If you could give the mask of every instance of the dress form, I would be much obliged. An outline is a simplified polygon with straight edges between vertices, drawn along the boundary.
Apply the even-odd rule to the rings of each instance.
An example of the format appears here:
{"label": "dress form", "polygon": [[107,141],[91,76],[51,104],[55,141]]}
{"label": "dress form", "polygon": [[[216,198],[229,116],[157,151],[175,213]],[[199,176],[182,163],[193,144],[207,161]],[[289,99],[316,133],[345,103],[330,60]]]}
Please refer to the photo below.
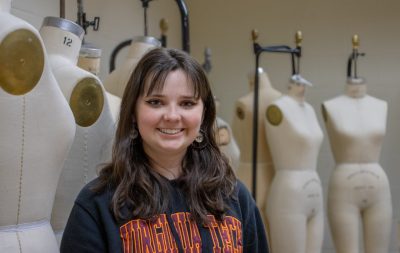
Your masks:
{"label": "dress form", "polygon": [[77,62],[82,41],[83,29],[76,24],[68,20],[55,17],[45,17],[40,32],[47,50],[53,72],[64,94],[65,98],[69,103],[75,117],[76,129],[75,139],[65,163],[59,182],[52,214],[51,222],[59,242],[75,199],[83,186],[96,177],[96,170],[98,165],[111,159],[111,149],[115,123],[112,117],[105,91],[100,80],[93,74],[78,67]]}
{"label": "dress form", "polygon": [[[240,160],[240,151],[232,132],[231,126],[224,120],[218,116],[216,118],[216,140],[219,147],[222,153],[224,153],[229,160],[230,164],[235,171],[238,169]],[[219,100],[215,97],[215,102],[217,114],[219,110],[220,104]]]}
{"label": "dress form", "polygon": [[73,115],[52,73],[42,40],[38,32],[33,26],[9,13],[11,1],[7,0],[0,0],[0,141],[0,252],[15,253],[51,253],[58,252],[58,245],[50,221],[51,213],[58,180],[64,163],[74,138],[75,128]]}
{"label": "dress form", "polygon": [[[102,50],[89,43],[84,43],[81,47],[77,65],[81,68],[85,70],[90,72],[95,75],[98,76],[100,72],[100,63]],[[114,95],[106,91],[106,97],[107,95],[108,102],[110,109],[114,122],[116,122],[118,118],[120,107],[121,102],[121,98]]]}
{"label": "dress form", "polygon": [[[367,95],[366,86],[361,79],[349,79],[344,95],[339,96],[324,102],[322,108],[326,127],[336,165],[332,173],[328,190],[328,215],[330,228],[337,253],[345,253],[349,252],[356,253],[360,252],[359,239],[363,237],[365,253],[387,253],[389,248],[389,241],[391,228],[392,208],[390,188],[387,176],[379,163],[382,142],[386,131],[387,111],[387,102]],[[361,221],[363,229],[359,231]]]}
{"label": "dress form", "polygon": [[[274,170],[265,132],[265,125],[263,119],[264,112],[269,104],[282,95],[279,91],[272,87],[271,83],[267,74],[262,68],[259,68],[259,120],[258,124],[257,171],[257,204],[260,209],[264,222],[267,226],[267,218],[265,212],[266,202],[271,180],[272,180],[274,174]],[[254,75],[249,75],[250,93],[240,98],[236,102],[236,112],[234,116],[232,126],[233,134],[238,144],[240,151],[240,163],[237,173],[238,177],[242,180],[249,189],[251,189],[252,177],[252,137],[253,115],[254,85]]]}
{"label": "dress form", "polygon": [[222,153],[224,153],[228,158],[230,162],[230,164],[235,171],[238,169],[240,160],[240,151],[238,146],[233,136],[231,128],[228,123],[221,118],[217,116],[216,120],[217,128],[217,133],[216,133],[218,145]]}
{"label": "dress form", "polygon": [[290,252],[303,253],[320,253],[323,239],[323,208],[322,189],[319,177],[316,171],[317,159],[323,135],[313,108],[304,99],[305,86],[301,84],[291,83],[288,94],[276,100],[267,108],[265,120],[266,132],[275,169],[275,173],[268,196],[267,213],[270,226],[270,240],[272,252],[277,253],[286,253]]}
{"label": "dress form", "polygon": [[121,67],[117,68],[108,75],[105,80],[104,85],[107,91],[121,98],[122,98],[124,90],[129,79],[132,73],[138,62],[145,53],[152,49],[156,47],[160,47],[161,43],[156,39],[152,37],[137,36],[133,38],[130,46],[127,58]]}

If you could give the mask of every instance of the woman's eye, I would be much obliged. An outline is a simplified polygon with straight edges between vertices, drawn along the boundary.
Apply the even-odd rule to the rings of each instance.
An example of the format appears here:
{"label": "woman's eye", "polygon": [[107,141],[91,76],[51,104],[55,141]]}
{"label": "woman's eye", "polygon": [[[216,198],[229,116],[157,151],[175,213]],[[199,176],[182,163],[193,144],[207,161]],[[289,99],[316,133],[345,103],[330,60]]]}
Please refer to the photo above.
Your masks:
{"label": "woman's eye", "polygon": [[182,106],[186,108],[190,108],[194,106],[195,104],[196,106],[196,102],[192,101],[183,101],[181,104]]}
{"label": "woman's eye", "polygon": [[161,101],[156,99],[153,99],[146,101],[149,105],[156,106],[160,106],[161,105]]}

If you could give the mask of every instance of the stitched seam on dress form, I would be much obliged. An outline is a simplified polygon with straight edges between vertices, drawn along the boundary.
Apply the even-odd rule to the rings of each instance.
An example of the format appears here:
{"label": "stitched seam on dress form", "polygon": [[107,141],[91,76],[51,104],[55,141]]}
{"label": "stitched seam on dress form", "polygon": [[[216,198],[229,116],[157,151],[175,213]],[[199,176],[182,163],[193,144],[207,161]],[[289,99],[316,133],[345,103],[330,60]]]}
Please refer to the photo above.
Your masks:
{"label": "stitched seam on dress form", "polygon": [[[18,205],[17,214],[17,227],[19,223],[21,205],[22,191],[23,170],[24,166],[24,155],[25,135],[25,124],[26,102],[26,98],[27,97],[23,96],[22,113],[22,131],[21,135],[22,139],[21,148],[20,167],[19,189]],[[22,253],[22,248],[20,236],[18,230],[16,233],[20,251]]]}
{"label": "stitched seam on dress form", "polygon": [[88,130],[86,127],[84,130],[84,149],[84,173],[83,178],[84,184],[87,184],[88,182],[89,163],[88,160]]}

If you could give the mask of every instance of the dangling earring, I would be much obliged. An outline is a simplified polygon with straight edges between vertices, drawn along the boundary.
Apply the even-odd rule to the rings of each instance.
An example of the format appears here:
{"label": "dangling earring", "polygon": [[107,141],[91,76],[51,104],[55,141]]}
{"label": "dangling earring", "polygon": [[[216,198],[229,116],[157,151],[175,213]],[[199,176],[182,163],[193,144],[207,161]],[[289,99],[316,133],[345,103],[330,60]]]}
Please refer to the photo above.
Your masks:
{"label": "dangling earring", "polygon": [[200,130],[198,135],[195,139],[196,142],[199,143],[203,142],[204,138],[204,134],[203,136],[202,130]]}
{"label": "dangling earring", "polygon": [[206,147],[208,144],[207,136],[206,136],[204,131],[202,130],[200,130],[197,136],[194,141],[193,140],[192,147],[195,149],[200,150]]}
{"label": "dangling earring", "polygon": [[135,126],[134,128],[131,129],[133,130],[131,130],[129,135],[132,140],[135,140],[138,136],[138,132]]}

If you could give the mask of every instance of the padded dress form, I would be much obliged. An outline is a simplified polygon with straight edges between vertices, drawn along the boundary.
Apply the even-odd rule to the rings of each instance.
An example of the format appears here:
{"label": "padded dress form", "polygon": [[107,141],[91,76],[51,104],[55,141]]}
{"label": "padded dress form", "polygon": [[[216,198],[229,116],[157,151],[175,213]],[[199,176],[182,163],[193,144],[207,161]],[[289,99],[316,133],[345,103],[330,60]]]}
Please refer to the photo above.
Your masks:
{"label": "padded dress form", "polygon": [[[56,233],[57,238],[59,242],[74,202],[81,188],[87,183],[97,176],[97,171],[99,165],[111,159],[111,152],[112,142],[115,130],[115,122],[111,114],[104,88],[98,77],[89,72],[82,69],[77,66],[77,61],[81,44],[81,38],[67,29],[63,28],[63,24],[70,21],[57,18],[49,18],[59,22],[54,26],[51,24],[46,24],[46,18],[40,32],[49,54],[50,63],[54,74],[66,99],[69,103],[74,114],[76,125],[76,135],[70,152],[67,158],[59,181],[51,219],[51,223]],[[71,39],[70,46],[66,46],[63,42],[63,38]],[[58,25],[62,27],[56,27]]]}
{"label": "padded dress form", "polygon": [[104,85],[107,91],[108,91],[112,94],[122,98],[125,88],[134,69],[139,61],[143,56],[147,52],[156,47],[160,47],[161,43],[156,39],[152,37],[142,37],[138,36],[133,38],[129,49],[128,56],[124,63],[119,67],[118,67],[107,76],[104,82]]}
{"label": "padded dress form", "polygon": [[[273,88],[266,72],[260,70],[259,75],[259,105],[258,112],[259,112],[257,152],[257,193],[256,200],[265,224],[268,226],[267,217],[265,211],[268,192],[274,173],[274,169],[265,131],[265,125],[263,119],[265,111],[268,105],[283,94]],[[252,146],[253,112],[254,91],[236,100],[236,111],[233,119],[232,128],[233,134],[236,140],[240,150],[240,161],[237,173],[238,177],[244,182],[248,189],[252,189]],[[254,75],[250,75],[249,81],[252,90],[254,87]]]}
{"label": "padded dress form", "polygon": [[[50,221],[51,214],[58,181],[62,168],[74,138],[75,128],[73,115],[51,71],[41,38],[36,29],[24,21],[10,14],[2,7],[11,1],[0,1],[0,148],[0,252],[15,253],[53,253],[58,252],[58,247]],[[32,78],[32,72],[38,74],[38,79]],[[27,84],[25,88],[19,89]]]}
{"label": "padded dress form", "polygon": [[275,175],[270,188],[267,205],[267,212],[270,225],[270,242],[273,253],[286,253],[290,252],[303,253],[317,253],[321,251],[323,238],[323,194],[320,179],[317,173],[317,159],[323,135],[313,108],[307,102],[299,101],[291,96],[285,95],[275,101],[267,110],[270,118],[266,122],[266,132],[275,168]]}
{"label": "padded dress form", "polygon": [[220,149],[228,158],[232,167],[236,172],[238,168],[240,163],[240,151],[238,146],[232,133],[232,130],[228,123],[221,118],[217,116],[216,120],[217,128],[217,139],[218,145]]}
{"label": "padded dress form", "polygon": [[[334,98],[323,103],[323,111],[327,130],[336,165],[331,175],[328,193],[328,216],[333,239],[335,244],[336,252],[341,253],[351,252],[355,253],[360,252],[359,240],[362,236],[364,243],[364,253],[387,253],[389,249],[389,242],[391,229],[392,209],[390,187],[386,173],[379,164],[382,142],[386,131],[387,111],[387,102],[367,95],[356,97],[346,94]],[[358,86],[349,84],[348,91]],[[361,220],[363,231],[359,230]]]}

